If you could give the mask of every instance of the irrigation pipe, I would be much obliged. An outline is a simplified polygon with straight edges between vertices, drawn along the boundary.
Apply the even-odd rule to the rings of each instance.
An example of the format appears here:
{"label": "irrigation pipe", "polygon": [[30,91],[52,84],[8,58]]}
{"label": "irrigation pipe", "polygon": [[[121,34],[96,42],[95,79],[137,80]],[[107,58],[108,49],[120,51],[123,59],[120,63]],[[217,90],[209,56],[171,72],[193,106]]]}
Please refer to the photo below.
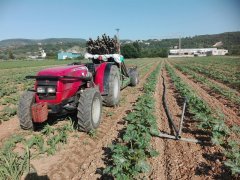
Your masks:
{"label": "irrigation pipe", "polygon": [[161,76],[163,80],[163,88],[164,86],[163,93],[163,105],[166,112],[166,114],[175,132],[175,136],[170,135],[162,133],[161,132],[154,136],[171,139],[184,141],[189,142],[198,143],[202,143],[202,141],[196,139],[184,138],[181,137],[182,130],[184,117],[185,109],[186,111],[187,98],[185,98],[183,108],[181,117],[179,126],[179,130],[178,130],[170,113],[168,106],[166,102],[166,89],[165,80],[163,76],[162,74]]}
{"label": "irrigation pipe", "polygon": [[175,132],[176,137],[176,139],[178,135],[178,131],[176,125],[175,126],[174,121],[169,111],[169,110],[166,99],[166,88],[165,81],[163,75],[161,75],[163,80],[163,89],[164,87],[163,92],[163,96],[162,101],[163,99],[163,105],[166,112],[166,114],[168,118],[172,125]]}

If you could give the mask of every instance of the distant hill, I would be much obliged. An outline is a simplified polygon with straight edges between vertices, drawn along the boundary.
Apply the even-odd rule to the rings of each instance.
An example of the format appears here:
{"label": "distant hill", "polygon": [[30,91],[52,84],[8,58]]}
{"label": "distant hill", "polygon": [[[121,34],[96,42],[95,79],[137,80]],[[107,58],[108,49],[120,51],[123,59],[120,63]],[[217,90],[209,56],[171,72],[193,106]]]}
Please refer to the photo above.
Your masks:
{"label": "distant hill", "polygon": [[[232,55],[240,55],[240,31],[237,32],[227,32],[219,34],[207,35],[201,35],[190,37],[182,37],[181,40],[181,48],[210,48],[217,43],[221,45],[217,47],[220,48],[224,48],[229,50],[229,54]],[[175,38],[171,39],[156,39],[142,40],[138,41],[144,51],[149,49],[152,50],[156,50],[160,48],[165,48],[169,49],[174,48],[178,48],[179,42],[179,38]],[[127,41],[123,42],[129,44],[130,41]]]}
{"label": "distant hill", "polygon": [[17,47],[29,45],[35,45],[40,44],[44,45],[49,44],[53,44],[70,43],[85,43],[86,41],[85,39],[77,38],[50,38],[46,39],[37,40],[33,39],[8,39],[0,41],[0,47]]}
{"label": "distant hill", "polygon": [[85,46],[86,40],[81,38],[50,38],[46,39],[39,40],[31,39],[8,39],[0,41],[0,59],[8,59],[9,55],[9,53],[12,53],[15,58],[18,59],[25,59],[29,57],[29,56],[33,56],[38,54],[40,48],[44,50],[47,54],[47,58],[51,58],[56,59],[58,51],[62,50],[64,51],[70,48],[77,46],[79,46],[79,48],[85,48]]}
{"label": "distant hill", "polygon": [[[36,55],[40,48],[44,49],[47,54],[47,58],[57,58],[57,52],[61,50],[65,51],[70,49],[73,47],[77,47],[83,52],[85,48],[86,44],[86,40],[81,38],[50,38],[41,40],[31,39],[8,39],[0,41],[0,59],[8,59],[11,52],[15,58],[19,58],[24,59],[31,55]],[[235,32],[227,32],[219,34],[205,35],[201,35],[190,37],[181,37],[181,48],[207,48],[212,47],[216,43],[220,45],[218,48],[224,48],[229,50],[229,55],[240,55],[240,31]],[[141,48],[142,54],[147,54],[148,57],[152,57],[152,54],[156,54],[162,49],[167,50],[171,48],[178,48],[179,40],[178,38],[173,38],[171,39],[158,39],[138,40],[138,48]],[[121,41],[123,47],[127,45],[135,43],[136,46],[136,41],[126,39]]]}

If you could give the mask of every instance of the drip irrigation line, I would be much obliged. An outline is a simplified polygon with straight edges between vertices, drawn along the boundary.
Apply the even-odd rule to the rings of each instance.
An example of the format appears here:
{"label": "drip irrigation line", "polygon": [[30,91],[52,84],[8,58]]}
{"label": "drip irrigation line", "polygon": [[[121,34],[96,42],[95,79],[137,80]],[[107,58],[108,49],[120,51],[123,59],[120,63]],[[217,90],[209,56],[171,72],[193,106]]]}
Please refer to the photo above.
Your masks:
{"label": "drip irrigation line", "polygon": [[181,137],[182,129],[183,125],[184,115],[186,109],[186,105],[188,100],[186,97],[184,101],[182,113],[179,125],[179,131],[177,128],[175,124],[171,114],[170,113],[167,103],[166,98],[166,89],[165,80],[162,74],[161,76],[163,80],[163,85],[164,89],[163,90],[163,105],[166,112],[167,117],[173,128],[175,132],[175,136],[166,134],[160,132],[157,136],[162,138],[166,138],[171,139],[184,141],[189,142],[198,143],[202,143],[202,141],[196,139],[184,138]]}
{"label": "drip irrigation line", "polygon": [[166,102],[166,88],[165,81],[163,75],[161,75],[163,80],[163,102],[164,108],[166,112],[166,114],[173,127],[173,130],[174,128],[176,138],[178,138],[178,131],[176,125],[175,125],[172,117],[169,111],[169,109]]}

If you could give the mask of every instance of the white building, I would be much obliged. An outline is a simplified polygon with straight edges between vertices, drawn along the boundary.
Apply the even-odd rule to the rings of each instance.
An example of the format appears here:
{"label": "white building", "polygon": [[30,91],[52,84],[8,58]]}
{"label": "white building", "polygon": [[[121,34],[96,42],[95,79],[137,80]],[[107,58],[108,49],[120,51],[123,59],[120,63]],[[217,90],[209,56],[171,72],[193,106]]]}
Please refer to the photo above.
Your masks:
{"label": "white building", "polygon": [[46,58],[46,54],[44,50],[42,48],[39,52],[39,57],[42,58]]}
{"label": "white building", "polygon": [[209,48],[197,48],[193,49],[170,49],[169,54],[170,58],[171,56],[178,57],[187,57],[198,56],[215,55],[226,55],[228,52],[229,51],[225,49]]}
{"label": "white building", "polygon": [[46,54],[44,50],[41,48],[40,47],[38,52],[34,52],[34,55],[27,56],[31,59],[42,59],[46,58]]}

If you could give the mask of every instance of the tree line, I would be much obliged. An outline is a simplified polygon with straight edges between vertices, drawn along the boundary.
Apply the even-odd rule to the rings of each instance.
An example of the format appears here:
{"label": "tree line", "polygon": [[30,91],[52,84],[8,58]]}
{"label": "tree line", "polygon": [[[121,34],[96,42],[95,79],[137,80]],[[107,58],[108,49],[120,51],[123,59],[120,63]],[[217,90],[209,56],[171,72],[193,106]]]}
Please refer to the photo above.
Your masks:
{"label": "tree line", "polygon": [[168,48],[160,48],[156,47],[152,48],[147,48],[142,45],[143,44],[138,42],[134,42],[132,43],[126,44],[121,46],[121,54],[126,58],[136,58],[153,57],[167,57],[168,55]]}

